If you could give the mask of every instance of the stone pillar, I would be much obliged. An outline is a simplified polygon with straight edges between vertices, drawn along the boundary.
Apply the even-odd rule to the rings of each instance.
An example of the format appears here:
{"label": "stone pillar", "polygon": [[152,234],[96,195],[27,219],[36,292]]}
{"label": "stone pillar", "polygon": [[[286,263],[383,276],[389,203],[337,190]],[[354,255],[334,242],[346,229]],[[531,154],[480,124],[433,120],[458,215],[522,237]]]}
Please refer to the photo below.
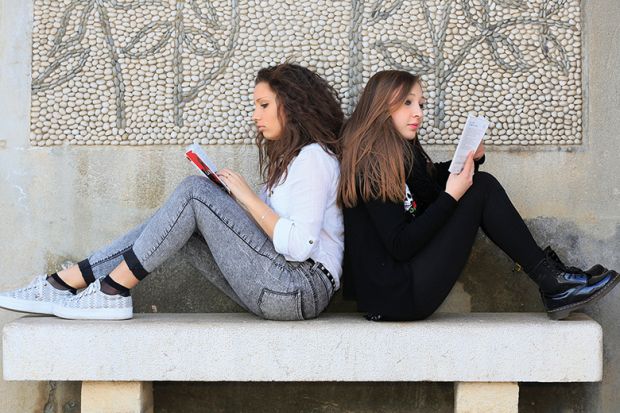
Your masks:
{"label": "stone pillar", "polygon": [[108,382],[86,381],[82,383],[81,398],[81,413],[153,413],[153,399],[152,382]]}
{"label": "stone pillar", "polygon": [[455,385],[455,413],[518,413],[518,394],[519,392],[518,383],[488,382],[457,382]]}

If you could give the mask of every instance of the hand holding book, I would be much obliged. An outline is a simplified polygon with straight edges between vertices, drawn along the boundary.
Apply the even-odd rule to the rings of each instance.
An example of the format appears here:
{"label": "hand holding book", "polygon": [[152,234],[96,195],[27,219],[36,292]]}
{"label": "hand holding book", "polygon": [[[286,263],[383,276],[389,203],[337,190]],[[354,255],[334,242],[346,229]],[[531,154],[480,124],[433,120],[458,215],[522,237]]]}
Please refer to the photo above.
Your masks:
{"label": "hand holding book", "polygon": [[258,197],[249,185],[243,176],[227,168],[222,168],[217,174],[218,177],[228,189],[230,193],[233,197],[243,208],[247,210],[249,205],[254,199]]}
{"label": "hand holding book", "polygon": [[[452,161],[448,170],[452,173],[460,173],[464,166],[464,164],[469,152],[474,151],[476,152],[475,159],[479,159],[484,153],[484,146],[481,147],[484,135],[489,125],[489,121],[482,116],[475,117],[471,115],[469,115],[465,126],[461,135]],[[477,153],[480,148],[483,154]]]}
{"label": "hand holding book", "polygon": [[217,168],[214,162],[209,158],[200,145],[195,143],[187,147],[185,153],[188,160],[202,172],[205,176],[228,192],[230,195],[230,190],[224,182],[217,176]]}
{"label": "hand holding book", "polygon": [[215,164],[198,144],[194,144],[186,147],[186,157],[191,162],[207,177],[222,188],[236,200],[239,205],[247,211],[266,234],[271,238],[273,238],[274,227],[280,217],[264,201],[259,198],[241,175],[227,168],[218,171]]}
{"label": "hand holding book", "polygon": [[474,161],[477,161],[481,159],[485,154],[485,149],[484,142],[481,142],[475,152],[473,157]]}
{"label": "hand holding book", "polygon": [[445,191],[457,201],[464,195],[473,183],[474,168],[474,162],[473,160],[474,152],[470,151],[465,160],[463,169],[458,173],[451,173],[448,178]]}

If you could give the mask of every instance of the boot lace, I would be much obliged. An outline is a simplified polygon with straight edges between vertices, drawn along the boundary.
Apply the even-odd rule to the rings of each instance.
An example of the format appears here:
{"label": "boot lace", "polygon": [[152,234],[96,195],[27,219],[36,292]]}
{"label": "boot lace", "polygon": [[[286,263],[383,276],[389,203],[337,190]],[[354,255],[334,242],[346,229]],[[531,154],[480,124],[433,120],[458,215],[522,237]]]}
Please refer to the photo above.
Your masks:
{"label": "boot lace", "polygon": [[586,274],[583,270],[577,267],[573,266],[567,266],[563,263],[559,257],[550,247],[546,247],[544,251],[546,256],[551,260],[556,263],[561,270],[568,273],[579,274]]}

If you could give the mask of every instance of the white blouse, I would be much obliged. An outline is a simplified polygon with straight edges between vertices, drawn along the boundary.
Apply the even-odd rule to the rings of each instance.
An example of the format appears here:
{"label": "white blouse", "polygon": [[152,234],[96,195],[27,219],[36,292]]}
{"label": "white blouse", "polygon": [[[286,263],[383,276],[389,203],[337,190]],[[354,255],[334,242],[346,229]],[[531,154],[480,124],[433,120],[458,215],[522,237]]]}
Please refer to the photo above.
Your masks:
{"label": "white blouse", "polygon": [[344,230],[342,212],[337,205],[337,196],[339,177],[339,163],[333,155],[327,152],[318,144],[314,143],[303,147],[298,155],[290,163],[285,181],[278,184],[267,194],[263,188],[261,197],[280,217],[275,226],[273,240],[275,250],[290,261],[304,261],[310,258],[323,264],[334,277],[338,288],[341,275],[344,245]]}

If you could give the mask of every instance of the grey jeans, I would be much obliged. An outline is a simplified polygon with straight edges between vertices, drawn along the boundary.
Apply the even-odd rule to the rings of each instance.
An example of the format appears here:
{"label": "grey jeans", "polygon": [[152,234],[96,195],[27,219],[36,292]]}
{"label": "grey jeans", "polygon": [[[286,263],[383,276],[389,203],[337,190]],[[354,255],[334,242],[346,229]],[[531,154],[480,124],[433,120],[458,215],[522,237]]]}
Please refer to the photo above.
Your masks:
{"label": "grey jeans", "polygon": [[291,262],[275,251],[272,241],[231,197],[204,176],[190,176],[181,182],[161,208],[156,211],[148,220],[88,257],[88,263],[95,278],[105,277],[129,254],[138,260],[145,274],[153,270],[178,251],[188,256],[198,269],[204,267],[204,259],[214,259],[222,274],[202,272],[213,284],[246,310],[266,319],[281,320],[301,320],[317,317],[326,307],[333,294],[333,288],[328,278],[312,262]]}

